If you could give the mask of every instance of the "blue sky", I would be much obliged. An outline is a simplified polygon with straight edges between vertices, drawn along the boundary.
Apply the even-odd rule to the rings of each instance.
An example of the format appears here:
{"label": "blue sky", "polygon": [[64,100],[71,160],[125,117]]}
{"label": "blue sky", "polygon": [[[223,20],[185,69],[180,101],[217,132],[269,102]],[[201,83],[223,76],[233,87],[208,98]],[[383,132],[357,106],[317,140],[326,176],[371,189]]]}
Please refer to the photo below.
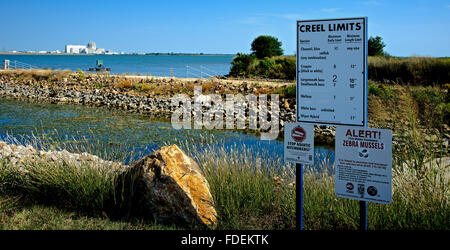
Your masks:
{"label": "blue sky", "polygon": [[393,55],[400,56],[422,55],[427,56],[450,56],[450,1],[432,1],[418,0],[414,1],[356,0],[323,1],[279,0],[260,0],[256,1],[242,0],[215,1],[211,0],[169,1],[139,1],[135,0],[119,1],[92,1],[76,0],[72,1],[42,0],[24,1],[0,0],[0,46],[0,50],[63,50],[65,44],[86,44],[90,41],[95,41],[98,47],[102,47],[108,50],[128,52],[183,52],[226,53],[249,52],[252,40],[259,35],[270,35],[278,37],[282,41],[285,54],[294,54],[296,43],[295,20],[308,19],[368,16],[369,36],[381,36],[387,45],[385,50]]}

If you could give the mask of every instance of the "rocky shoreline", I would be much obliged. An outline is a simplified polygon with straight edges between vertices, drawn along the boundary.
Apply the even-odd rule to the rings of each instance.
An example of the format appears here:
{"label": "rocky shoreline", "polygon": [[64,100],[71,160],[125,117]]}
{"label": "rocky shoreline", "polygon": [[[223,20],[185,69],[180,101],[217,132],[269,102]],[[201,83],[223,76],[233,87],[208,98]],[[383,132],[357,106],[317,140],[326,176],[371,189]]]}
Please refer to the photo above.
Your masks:
{"label": "rocky shoreline", "polygon": [[[113,86],[116,79],[99,76],[89,76],[86,80],[89,84],[81,84],[78,86],[67,83],[78,81],[77,74],[72,74],[56,82],[44,79],[38,81],[34,79],[25,80],[9,75],[0,75],[0,97],[5,98],[11,98],[33,102],[68,103],[95,106],[104,106],[113,109],[123,110],[129,112],[143,114],[153,119],[163,119],[170,120],[172,114],[176,108],[171,105],[170,97],[155,97],[122,90],[124,89],[110,87],[98,88],[93,87],[95,81],[99,81],[107,86]],[[295,122],[295,100],[284,98],[280,98],[280,114],[279,118],[280,132],[279,136],[282,137],[283,133],[284,123],[291,122]],[[323,145],[334,145],[335,128],[331,126],[315,126],[315,143]],[[244,95],[251,93],[255,88],[244,83],[243,88],[238,90]],[[229,90],[235,90],[236,86],[231,85]],[[201,79],[197,84],[202,85]],[[165,82],[165,79],[159,81]]]}
{"label": "rocky shoreline", "polygon": [[72,153],[65,150],[58,151],[50,150],[48,151],[35,149],[30,145],[25,146],[21,145],[10,144],[0,140],[0,159],[12,164],[24,173],[28,173],[27,167],[30,163],[45,162],[53,163],[59,165],[68,165],[80,167],[83,166],[98,169],[125,169],[129,167],[121,163],[104,160],[97,156],[86,153]]}
{"label": "rocky shoreline", "polygon": [[[295,98],[287,98],[279,91],[292,83],[280,83],[222,79],[189,79],[142,76],[123,76],[96,74],[87,74],[83,72],[76,73],[68,71],[8,71],[0,70],[0,98],[12,98],[32,102],[67,103],[94,106],[104,106],[108,108],[146,115],[151,119],[159,119],[170,122],[171,115],[179,107],[172,107],[170,98],[178,94],[185,94],[193,98],[193,91],[195,86],[202,86],[202,94],[219,94],[225,101],[227,94],[257,95],[279,93],[279,124],[280,132],[278,138],[283,138],[284,128],[285,123],[295,122]],[[445,132],[435,131],[436,136],[423,131],[425,142],[441,141],[434,146],[434,151],[444,151],[445,155],[449,150],[450,128],[444,123]],[[335,126],[321,126],[315,125],[315,145],[323,145],[334,146]],[[393,120],[382,126],[369,121],[369,127],[381,127],[391,129],[393,133],[393,145],[404,145],[408,143],[404,135],[409,128],[405,127],[398,131],[392,126]],[[257,135],[262,131],[246,129],[238,131]],[[208,111],[207,107],[203,107],[203,111]],[[239,114],[235,110],[235,117]],[[248,106],[245,111],[248,115]]]}

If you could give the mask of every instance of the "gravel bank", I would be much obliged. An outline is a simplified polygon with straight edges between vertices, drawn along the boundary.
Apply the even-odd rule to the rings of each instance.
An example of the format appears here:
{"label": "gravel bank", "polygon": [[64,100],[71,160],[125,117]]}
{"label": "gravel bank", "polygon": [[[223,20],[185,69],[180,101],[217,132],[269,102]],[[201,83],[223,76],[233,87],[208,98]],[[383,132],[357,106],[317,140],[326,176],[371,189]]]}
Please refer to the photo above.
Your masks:
{"label": "gravel bank", "polygon": [[[115,88],[116,85],[122,81],[120,77],[115,77],[95,76],[89,75],[80,83],[77,74],[70,74],[58,80],[41,79],[18,77],[13,74],[4,74],[0,76],[0,97],[24,100],[35,102],[68,103],[96,106],[105,106],[109,108],[144,114],[151,118],[170,119],[171,115],[176,108],[171,105],[170,96],[178,94],[168,90],[167,97],[161,96],[156,97],[122,88]],[[215,89],[222,89],[224,93],[231,93],[235,92],[242,93],[243,95],[260,92],[264,93],[265,89],[256,83],[248,82],[244,82],[237,86],[234,81],[231,85],[224,82],[218,82]],[[280,98],[280,130],[283,132],[284,123],[291,122],[295,122],[295,100],[286,98]],[[335,128],[331,126],[315,126],[316,135],[315,139],[317,144],[333,144],[334,140]],[[187,80],[180,80],[171,78],[167,79],[150,80],[156,85],[175,85],[179,84],[185,86]],[[210,83],[205,80],[198,79],[192,80],[191,84],[204,86]],[[99,84],[105,86],[101,88],[96,88]],[[147,79],[139,79],[142,81],[151,81]],[[211,94],[211,90],[203,92]],[[246,112],[248,115],[248,107]]]}

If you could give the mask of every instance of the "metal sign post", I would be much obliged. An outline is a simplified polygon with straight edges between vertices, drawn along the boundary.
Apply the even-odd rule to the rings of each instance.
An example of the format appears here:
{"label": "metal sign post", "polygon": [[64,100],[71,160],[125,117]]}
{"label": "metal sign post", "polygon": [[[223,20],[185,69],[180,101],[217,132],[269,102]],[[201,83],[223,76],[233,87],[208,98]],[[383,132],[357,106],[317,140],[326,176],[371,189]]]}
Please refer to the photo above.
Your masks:
{"label": "metal sign post", "polygon": [[367,231],[367,202],[365,201],[359,201],[360,219],[360,231]]}
{"label": "metal sign post", "polygon": [[284,160],[287,162],[295,163],[296,171],[296,221],[302,231],[303,228],[303,164],[314,165],[314,126],[310,124],[294,123],[286,123],[284,129]]}
{"label": "metal sign post", "polygon": [[[368,129],[368,111],[367,113],[368,107],[368,58],[367,60],[368,54],[368,36],[367,34],[368,30],[368,26],[367,17],[365,17],[364,24],[364,31],[365,29],[364,36],[364,45],[365,51],[364,49],[365,65],[364,69],[365,75],[365,80],[364,78],[365,84],[365,97],[364,95],[366,105],[365,106],[365,122],[364,127]],[[360,231],[367,231],[368,227],[367,218],[367,201],[361,201],[359,202],[360,212]]]}
{"label": "metal sign post", "polygon": [[303,230],[303,164],[296,163],[296,183],[298,183],[298,187],[296,187],[296,197],[297,203],[296,201],[297,220],[300,230]]}

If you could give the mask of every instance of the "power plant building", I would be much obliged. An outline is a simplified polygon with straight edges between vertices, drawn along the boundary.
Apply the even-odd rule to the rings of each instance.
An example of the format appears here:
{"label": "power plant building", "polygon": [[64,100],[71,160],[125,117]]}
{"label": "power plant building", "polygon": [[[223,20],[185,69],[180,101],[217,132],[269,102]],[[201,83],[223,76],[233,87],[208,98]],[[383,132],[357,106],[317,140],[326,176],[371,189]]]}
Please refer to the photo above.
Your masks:
{"label": "power plant building", "polygon": [[97,48],[95,42],[89,42],[87,46],[83,45],[66,45],[65,50],[66,53],[73,54],[105,54],[105,49],[103,48]]}

